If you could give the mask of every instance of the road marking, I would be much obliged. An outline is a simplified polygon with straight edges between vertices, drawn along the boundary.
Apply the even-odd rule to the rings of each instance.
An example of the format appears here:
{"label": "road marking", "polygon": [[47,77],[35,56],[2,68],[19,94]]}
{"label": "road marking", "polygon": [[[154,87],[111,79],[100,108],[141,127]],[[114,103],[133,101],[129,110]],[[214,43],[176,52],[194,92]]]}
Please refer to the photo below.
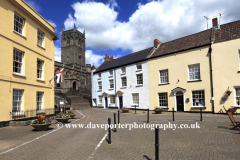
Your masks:
{"label": "road marking", "polygon": [[92,154],[91,153],[91,157],[90,155],[89,158],[88,159],[94,158],[93,157],[94,155],[97,150],[101,145],[104,140],[105,140],[107,135],[108,135],[108,132],[107,132],[99,143],[96,147]]}
{"label": "road marking", "polygon": [[[61,128],[58,128],[50,132],[45,134],[30,141],[29,141],[17,146],[6,151],[1,153],[0,154],[1,155],[16,149],[27,144],[39,139],[48,135],[49,134],[61,129],[62,128],[64,127],[59,127]],[[76,110],[76,111],[82,115],[83,117],[72,122],[71,123],[75,122],[84,118],[85,118],[85,115],[84,115],[80,112]]]}

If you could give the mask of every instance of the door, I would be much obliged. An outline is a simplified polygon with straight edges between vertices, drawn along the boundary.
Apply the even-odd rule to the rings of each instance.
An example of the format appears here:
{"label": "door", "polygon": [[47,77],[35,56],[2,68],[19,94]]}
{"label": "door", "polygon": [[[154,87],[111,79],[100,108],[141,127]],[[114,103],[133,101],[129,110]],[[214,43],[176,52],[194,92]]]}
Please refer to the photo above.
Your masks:
{"label": "door", "polygon": [[76,90],[76,82],[73,82],[73,90]]}
{"label": "door", "polygon": [[177,111],[184,111],[184,106],[183,99],[183,95],[178,95],[177,97],[176,95],[177,103]]}
{"label": "door", "polygon": [[105,108],[108,108],[107,96],[106,98],[105,96]]}
{"label": "door", "polygon": [[119,96],[119,106],[121,110],[122,108],[122,96]]}

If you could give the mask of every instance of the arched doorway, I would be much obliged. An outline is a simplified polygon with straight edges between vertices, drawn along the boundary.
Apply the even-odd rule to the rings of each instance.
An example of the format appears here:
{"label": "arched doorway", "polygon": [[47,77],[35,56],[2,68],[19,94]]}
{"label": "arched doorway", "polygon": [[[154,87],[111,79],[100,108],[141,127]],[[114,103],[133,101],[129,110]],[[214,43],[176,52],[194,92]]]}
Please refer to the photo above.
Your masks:
{"label": "arched doorway", "polygon": [[76,82],[74,80],[73,85],[73,90],[76,90]]}

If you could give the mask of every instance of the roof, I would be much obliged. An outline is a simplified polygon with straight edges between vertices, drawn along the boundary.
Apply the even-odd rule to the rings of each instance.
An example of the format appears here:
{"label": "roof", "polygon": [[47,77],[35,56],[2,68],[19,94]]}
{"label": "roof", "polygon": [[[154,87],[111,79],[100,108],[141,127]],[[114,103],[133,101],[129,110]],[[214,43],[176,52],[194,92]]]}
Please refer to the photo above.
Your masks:
{"label": "roof", "polygon": [[154,57],[180,51],[186,50],[188,49],[197,47],[202,46],[209,44],[210,44],[211,33],[211,29],[209,29],[184,37],[171,41],[164,43],[161,44],[159,48],[155,50],[155,51],[151,56],[151,58]]}
{"label": "roof", "polygon": [[147,59],[145,58],[152,52],[153,48],[154,47],[151,47],[137,52],[135,52],[131,54],[118,58],[111,61],[102,63],[96,70],[94,73],[95,73],[107,70],[118,67],[134,63],[139,62]]}

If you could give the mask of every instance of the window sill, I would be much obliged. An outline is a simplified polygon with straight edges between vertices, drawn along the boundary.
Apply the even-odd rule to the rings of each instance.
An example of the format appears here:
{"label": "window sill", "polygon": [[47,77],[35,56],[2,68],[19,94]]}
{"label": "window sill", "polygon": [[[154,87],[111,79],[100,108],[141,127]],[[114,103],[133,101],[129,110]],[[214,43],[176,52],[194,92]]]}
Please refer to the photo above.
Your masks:
{"label": "window sill", "polygon": [[112,89],[108,89],[110,90],[114,90],[114,88],[110,88]]}
{"label": "window sill", "polygon": [[187,81],[187,83],[194,82],[201,82],[203,80],[194,80],[190,81]]}
{"label": "window sill", "polygon": [[99,102],[98,106],[102,106],[102,102],[101,105]]}
{"label": "window sill", "polygon": [[27,40],[27,38],[23,35],[13,30],[14,33],[18,35]]}
{"label": "window sill", "polygon": [[140,87],[144,85],[142,84],[138,85],[136,85],[136,87]]}
{"label": "window sill", "polygon": [[45,48],[37,44],[38,47],[44,50],[47,50]]}
{"label": "window sill", "polygon": [[142,69],[141,69],[137,70],[135,71],[138,72],[142,71]]}
{"label": "window sill", "polygon": [[114,76],[109,76],[109,78],[110,78]]}
{"label": "window sill", "polygon": [[26,76],[16,73],[14,73],[11,75],[18,76],[24,78],[26,78]]}
{"label": "window sill", "polygon": [[102,92],[102,90],[98,90],[98,92]]}
{"label": "window sill", "polygon": [[125,87],[121,87],[120,89],[124,89],[127,88],[126,85]]}
{"label": "window sill", "polygon": [[126,75],[126,73],[121,73],[121,75]]}
{"label": "window sill", "polygon": [[98,80],[101,80],[101,78],[98,78]]}
{"label": "window sill", "polygon": [[41,79],[35,79],[40,82],[44,82],[45,84],[45,81]]}
{"label": "window sill", "polygon": [[163,85],[167,85],[171,83],[160,83],[162,84],[158,84],[158,86]]}
{"label": "window sill", "polygon": [[170,109],[166,106],[162,107],[163,106],[160,107],[159,105],[159,108],[164,109]]}
{"label": "window sill", "polygon": [[131,105],[131,107],[136,107],[134,106],[139,107],[139,105],[138,105]]}
{"label": "window sill", "polygon": [[203,108],[207,108],[204,106],[193,106],[190,108],[194,109]]}

